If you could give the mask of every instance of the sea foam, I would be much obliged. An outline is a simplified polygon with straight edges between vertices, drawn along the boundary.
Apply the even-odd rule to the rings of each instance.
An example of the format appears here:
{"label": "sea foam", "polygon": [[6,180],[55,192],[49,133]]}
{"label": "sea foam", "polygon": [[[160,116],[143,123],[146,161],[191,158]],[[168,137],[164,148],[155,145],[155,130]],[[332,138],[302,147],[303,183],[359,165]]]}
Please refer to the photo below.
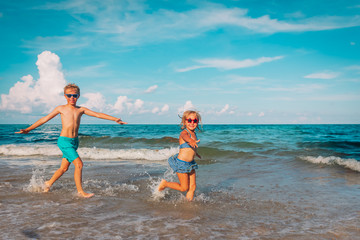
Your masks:
{"label": "sea foam", "polygon": [[[81,157],[87,159],[95,159],[118,160],[116,159],[125,160],[143,160],[158,161],[165,160],[174,154],[178,152],[178,148],[151,149],[113,149],[97,148],[79,148],[78,152]],[[62,154],[58,147],[53,145],[0,145],[0,155],[13,156],[33,156],[37,155],[44,156],[57,156],[61,157]]]}
{"label": "sea foam", "polygon": [[338,165],[347,168],[348,168],[355,171],[360,172],[360,162],[355,159],[345,159],[338,157],[333,156],[325,157],[320,156],[316,157],[310,156],[303,156],[299,158],[301,159],[315,164]]}

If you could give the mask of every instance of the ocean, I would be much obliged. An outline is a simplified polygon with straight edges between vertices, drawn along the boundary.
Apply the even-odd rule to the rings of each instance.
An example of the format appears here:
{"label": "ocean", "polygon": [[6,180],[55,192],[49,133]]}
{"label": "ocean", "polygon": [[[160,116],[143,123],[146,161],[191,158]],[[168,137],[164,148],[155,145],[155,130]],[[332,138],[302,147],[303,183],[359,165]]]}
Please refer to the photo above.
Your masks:
{"label": "ocean", "polygon": [[169,189],[159,193],[156,189],[162,178],[177,181],[177,177],[169,168],[167,159],[178,151],[179,125],[81,125],[79,132],[80,146],[78,151],[84,163],[83,174],[83,190],[96,194],[93,198],[84,199],[77,196],[73,175],[74,169],[73,165],[53,186],[49,193],[42,193],[43,182],[49,179],[61,163],[61,154],[56,144],[61,129],[60,125],[46,124],[26,135],[13,134],[27,125],[0,125],[0,239],[7,239],[242,239],[246,240],[257,239],[360,239],[360,125],[204,125],[202,131],[197,133],[200,142],[198,151],[202,158],[196,160],[200,168],[196,171],[197,185],[194,201],[188,203],[184,193]]}

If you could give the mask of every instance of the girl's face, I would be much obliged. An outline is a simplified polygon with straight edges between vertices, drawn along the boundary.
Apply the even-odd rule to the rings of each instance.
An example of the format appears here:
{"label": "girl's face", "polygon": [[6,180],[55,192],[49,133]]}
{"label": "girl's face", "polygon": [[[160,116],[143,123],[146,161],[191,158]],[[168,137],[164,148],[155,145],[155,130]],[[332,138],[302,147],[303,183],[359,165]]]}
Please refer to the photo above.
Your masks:
{"label": "girl's face", "polygon": [[186,128],[192,131],[193,131],[197,128],[199,119],[198,119],[196,114],[194,112],[193,114],[189,114],[186,119],[185,122]]}

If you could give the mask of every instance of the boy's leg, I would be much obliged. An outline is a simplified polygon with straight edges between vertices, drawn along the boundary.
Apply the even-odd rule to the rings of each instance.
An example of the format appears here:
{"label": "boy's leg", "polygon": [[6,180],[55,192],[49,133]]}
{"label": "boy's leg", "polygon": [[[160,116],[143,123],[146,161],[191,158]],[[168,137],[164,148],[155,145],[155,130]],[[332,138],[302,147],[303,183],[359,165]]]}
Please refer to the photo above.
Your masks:
{"label": "boy's leg", "polygon": [[195,170],[191,170],[193,171],[189,174],[189,190],[187,194],[186,193],[186,198],[190,201],[192,201],[194,196],[194,193],[196,189],[196,175]]}
{"label": "boy's leg", "polygon": [[74,174],[74,178],[78,193],[82,196],[86,198],[92,197],[95,194],[91,193],[85,193],[82,187],[82,171],[83,163],[79,156],[78,158],[77,157],[73,162],[75,167]]}
{"label": "boy's leg", "polygon": [[59,179],[68,169],[70,164],[71,163],[67,161],[66,158],[63,158],[62,161],[60,168],[54,173],[50,180],[45,182],[44,192],[48,192],[55,181]]}
{"label": "boy's leg", "polygon": [[180,191],[187,191],[189,188],[189,177],[187,173],[177,173],[180,183],[174,182],[167,182],[167,181],[163,179],[160,184],[158,190],[161,191],[165,189],[166,187]]}

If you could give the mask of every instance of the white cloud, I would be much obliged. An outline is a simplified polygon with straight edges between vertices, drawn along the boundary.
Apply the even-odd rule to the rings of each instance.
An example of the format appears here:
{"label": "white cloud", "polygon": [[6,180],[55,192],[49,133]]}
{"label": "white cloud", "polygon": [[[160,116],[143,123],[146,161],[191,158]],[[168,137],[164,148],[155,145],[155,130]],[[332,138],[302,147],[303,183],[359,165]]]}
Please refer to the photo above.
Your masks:
{"label": "white cloud", "polygon": [[90,109],[94,109],[102,111],[106,108],[106,101],[104,97],[101,93],[87,93],[82,96],[88,99],[88,101],[82,105]]}
{"label": "white cloud", "polygon": [[137,111],[141,109],[143,107],[144,103],[145,102],[140,99],[136,99],[134,103],[134,107],[136,111],[137,109]]}
{"label": "white cloud", "polygon": [[195,60],[195,62],[199,63],[202,65],[197,65],[181,69],[178,69],[177,72],[185,72],[202,68],[215,68],[225,70],[230,70],[235,69],[252,67],[257,66],[263,63],[270,62],[281,59],[284,57],[282,56],[277,56],[275,57],[262,57],[255,59],[236,60],[226,59],[205,59]]}
{"label": "white cloud", "polygon": [[160,110],[158,107],[154,107],[156,108],[153,108],[151,112],[154,114],[158,113]]}
{"label": "white cloud", "polygon": [[128,101],[128,100],[127,96],[119,96],[117,99],[117,100],[113,107],[114,110],[119,113],[122,113],[125,108],[125,106],[124,106]]}
{"label": "white cloud", "polygon": [[161,112],[162,113],[168,112],[170,108],[168,104],[166,104],[162,107]]}
{"label": "white cloud", "polygon": [[117,113],[121,113],[125,111],[126,111],[130,114],[139,113],[144,113],[148,111],[144,109],[143,110],[144,102],[144,101],[140,99],[137,99],[134,101],[126,96],[119,96],[117,99],[117,100],[113,106],[111,106],[112,110],[113,110]]}
{"label": "white cloud", "polygon": [[217,113],[217,114],[221,114],[226,113],[229,109],[229,104],[226,104],[223,108],[223,109],[218,112]]}
{"label": "white cloud", "polygon": [[38,59],[36,63],[39,71],[39,78],[36,82],[30,74],[21,78],[22,82],[18,81],[14,86],[9,89],[9,94],[1,94],[1,101],[0,110],[9,110],[18,111],[22,113],[30,113],[35,110],[46,111],[50,111],[50,109],[54,108],[58,105],[64,103],[63,90],[66,84],[63,72],[61,70],[60,58],[55,54],[48,51],[45,51],[38,55]]}
{"label": "white cloud", "polygon": [[260,112],[258,116],[261,117],[265,116],[265,113],[264,112]]}
{"label": "white cloud", "polygon": [[340,74],[341,73],[333,72],[323,72],[319,73],[315,73],[304,76],[304,78],[317,79],[333,79],[339,76]]}
{"label": "white cloud", "polygon": [[185,105],[181,107],[178,109],[178,113],[182,113],[188,110],[194,110],[195,108],[191,101],[186,101]]}
{"label": "white cloud", "polygon": [[[103,41],[110,41],[117,42],[123,45],[137,45],[152,42],[158,42],[168,40],[176,40],[192,38],[199,36],[206,32],[228,27],[233,27],[250,30],[255,33],[264,33],[271,34],[279,32],[294,32],[317,31],[353,27],[360,25],[360,19],[356,16],[320,16],[309,18],[305,18],[300,11],[292,15],[298,17],[287,21],[283,20],[279,20],[268,15],[256,17],[252,17],[248,15],[248,10],[239,8],[229,8],[221,4],[206,3],[186,11],[176,11],[163,8],[157,9],[152,7],[150,3],[141,1],[124,1],[102,0],[85,1],[83,0],[69,0],[58,3],[48,3],[41,8],[45,10],[50,9],[68,11],[81,24],[73,26],[74,33],[78,38],[82,37],[84,32],[88,34],[94,33],[103,35]],[[78,43],[86,42],[84,39]],[[47,42],[51,45],[51,40]]]}
{"label": "white cloud", "polygon": [[155,91],[158,87],[158,85],[152,85],[154,86],[150,86],[146,91],[145,89],[145,93],[150,93]]}
{"label": "white cloud", "polygon": [[160,115],[165,113],[169,111],[169,109],[170,109],[168,104],[165,104],[161,109],[158,107],[153,108],[151,112],[154,114],[158,114]]}

